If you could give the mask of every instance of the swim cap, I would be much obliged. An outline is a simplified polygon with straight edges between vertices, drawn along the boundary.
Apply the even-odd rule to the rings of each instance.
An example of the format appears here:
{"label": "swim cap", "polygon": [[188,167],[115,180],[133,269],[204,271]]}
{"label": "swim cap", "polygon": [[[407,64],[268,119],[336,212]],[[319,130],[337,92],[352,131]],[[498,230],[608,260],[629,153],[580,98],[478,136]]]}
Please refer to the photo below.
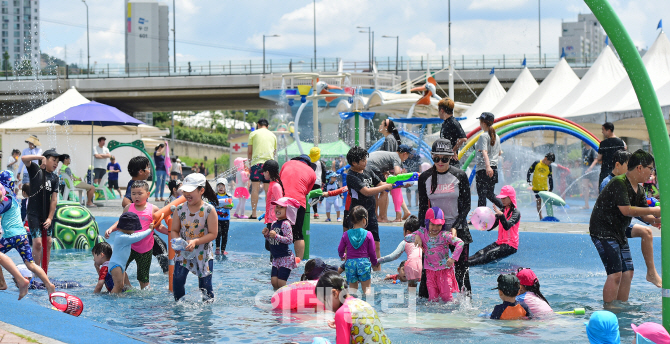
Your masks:
{"label": "swim cap", "polygon": [[595,344],[616,343],[620,343],[620,337],[618,319],[614,313],[607,311],[596,311],[592,313],[589,321],[584,323],[586,326],[586,332],[589,339],[590,343]]}

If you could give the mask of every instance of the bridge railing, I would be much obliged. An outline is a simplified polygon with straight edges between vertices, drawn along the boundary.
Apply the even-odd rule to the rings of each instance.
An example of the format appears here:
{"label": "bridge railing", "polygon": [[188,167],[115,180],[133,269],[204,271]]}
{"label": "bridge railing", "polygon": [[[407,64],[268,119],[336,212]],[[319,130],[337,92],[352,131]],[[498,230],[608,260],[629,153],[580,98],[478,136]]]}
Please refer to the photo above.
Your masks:
{"label": "bridge railing", "polygon": [[[376,74],[362,72],[364,73],[352,73],[349,79],[351,87],[357,87],[370,88],[384,90],[393,90],[398,88],[401,82],[401,77],[392,73],[382,72]],[[283,77],[281,73],[275,74],[262,74],[259,86],[260,91],[281,89],[284,88],[288,89],[295,88],[299,85],[311,85],[311,80],[303,79],[297,79],[291,76]],[[323,81],[330,85],[344,87],[344,80],[340,78],[321,78],[320,81]]]}

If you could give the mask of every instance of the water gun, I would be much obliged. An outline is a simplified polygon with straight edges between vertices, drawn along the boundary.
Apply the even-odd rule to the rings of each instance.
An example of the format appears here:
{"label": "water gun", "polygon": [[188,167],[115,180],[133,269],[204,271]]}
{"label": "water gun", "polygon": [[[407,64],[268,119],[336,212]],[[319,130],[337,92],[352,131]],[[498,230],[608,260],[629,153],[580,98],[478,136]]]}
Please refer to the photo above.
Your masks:
{"label": "water gun", "polygon": [[315,190],[310,191],[307,198],[310,199],[319,198],[323,196],[323,190],[319,189],[315,189]]}
{"label": "water gun", "polygon": [[576,315],[585,315],[585,309],[583,308],[576,308],[572,311],[570,311],[554,312],[557,314],[565,315],[569,314]]}
{"label": "water gun", "polygon": [[267,213],[263,213],[262,215],[258,217],[258,221],[262,221],[264,218],[266,214]]}
{"label": "water gun", "polygon": [[646,200],[649,207],[660,207],[660,201],[655,198],[651,197],[648,197]]}
{"label": "water gun", "polygon": [[223,208],[228,209],[232,209],[233,207],[233,203],[232,198],[226,198],[224,199],[219,199],[219,202],[222,203],[223,203]]}
{"label": "water gun", "polygon": [[336,196],[340,195],[345,192],[348,191],[348,187],[344,186],[335,190],[330,191],[323,193],[323,197],[329,197]]}
{"label": "water gun", "polygon": [[419,177],[419,173],[415,172],[411,173],[407,173],[389,176],[386,181],[386,183],[391,184],[395,187],[399,187],[408,182],[413,182],[418,181]]}

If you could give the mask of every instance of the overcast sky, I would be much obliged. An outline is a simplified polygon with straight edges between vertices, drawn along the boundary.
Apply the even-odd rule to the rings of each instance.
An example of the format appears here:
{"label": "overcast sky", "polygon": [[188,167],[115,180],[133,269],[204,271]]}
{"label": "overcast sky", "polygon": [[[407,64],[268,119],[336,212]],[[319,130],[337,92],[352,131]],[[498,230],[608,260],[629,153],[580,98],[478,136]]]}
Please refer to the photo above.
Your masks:
{"label": "overcast sky", "polygon": [[[198,0],[176,0],[177,55],[178,63],[189,61],[217,61],[262,58],[262,35],[278,34],[282,37],[266,39],[267,59],[308,59],[313,56],[313,2],[304,0],[264,1]],[[317,57],[340,57],[348,61],[368,61],[368,35],[358,32],[357,26],[371,26],[375,33],[375,54],[378,58],[395,55],[395,39],[381,39],[382,35],[400,36],[400,55],[411,56],[448,54],[447,0],[415,1],[393,0],[358,1],[352,0],[317,0],[316,5]],[[453,55],[538,54],[538,2],[534,0],[453,0],[451,6]],[[41,51],[62,59],[67,45],[67,63],[79,63],[81,50],[85,64],[86,44],[86,7],[80,0],[40,1],[41,37]],[[90,15],[91,63],[124,63],[124,13],[122,0],[88,0]],[[637,46],[645,48],[652,44],[659,31],[655,29],[659,19],[666,19],[666,28],[670,28],[670,0],[610,0]],[[542,52],[548,54],[558,55],[558,38],[561,32],[561,21],[577,21],[577,14],[591,12],[582,0],[543,0],[542,5]],[[172,27],[172,1],[158,0],[170,6],[170,27]],[[170,54],[172,62],[172,33],[170,33]]]}

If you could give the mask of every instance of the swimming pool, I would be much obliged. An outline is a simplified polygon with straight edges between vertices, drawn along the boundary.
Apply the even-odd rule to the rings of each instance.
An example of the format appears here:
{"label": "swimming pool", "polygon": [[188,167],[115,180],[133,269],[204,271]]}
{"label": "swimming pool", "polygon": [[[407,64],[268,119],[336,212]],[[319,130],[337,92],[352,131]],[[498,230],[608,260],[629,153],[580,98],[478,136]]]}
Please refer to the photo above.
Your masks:
{"label": "swimming pool", "polygon": [[[408,316],[406,292],[402,304],[386,305],[397,298],[396,293],[406,290],[406,284],[393,284],[382,280],[386,274],[395,272],[400,260],[382,265],[382,272],[373,273],[374,304],[390,338],[397,343],[425,343],[430,342],[483,343],[587,342],[583,323],[593,311],[602,309],[601,293],[606,274],[588,235],[574,234],[521,233],[520,252],[498,263],[471,269],[473,301],[448,304],[432,304],[418,299],[416,321],[412,323]],[[310,342],[313,336],[323,336],[334,342],[335,334],[316,314],[300,313],[285,318],[282,313],[266,310],[271,294],[269,256],[264,247],[260,224],[252,226],[247,223],[231,222],[228,259],[215,261],[213,281],[216,300],[210,304],[201,303],[195,275],[188,275],[186,302],[175,303],[167,288],[167,276],[163,275],[155,259],[151,271],[151,290],[128,293],[122,297],[92,294],[97,279],[90,252],[62,251],[54,253],[49,271],[52,278],[76,280],[83,284],[85,288],[70,290],[84,301],[85,311],[81,316],[150,342],[199,343],[227,342],[254,343]],[[563,316],[541,321],[494,321],[477,317],[481,312],[488,312],[500,301],[497,292],[490,289],[496,286],[497,274],[515,271],[520,266],[533,268],[541,282],[543,292],[555,310],[571,310],[577,307],[586,307],[588,316]],[[632,239],[631,244],[634,262],[639,270],[633,281],[630,301],[618,315],[623,343],[632,341],[630,322],[661,321],[661,299],[660,290],[644,280],[646,270],[639,248],[639,239]],[[312,225],[312,255],[321,257],[331,264],[338,264],[337,245],[342,234],[340,225]],[[380,231],[382,255],[390,253],[402,239],[401,227],[382,227]],[[495,240],[497,232],[473,232],[472,253]],[[48,307],[44,291],[31,291],[26,300]],[[660,269],[660,239],[655,237],[656,263]],[[97,218],[103,229],[117,218]],[[135,267],[133,263],[128,269],[132,283],[136,286]],[[290,282],[298,280],[303,268],[299,268],[291,274]],[[18,263],[19,256],[13,252],[9,255]],[[401,308],[392,313],[389,308]]]}

